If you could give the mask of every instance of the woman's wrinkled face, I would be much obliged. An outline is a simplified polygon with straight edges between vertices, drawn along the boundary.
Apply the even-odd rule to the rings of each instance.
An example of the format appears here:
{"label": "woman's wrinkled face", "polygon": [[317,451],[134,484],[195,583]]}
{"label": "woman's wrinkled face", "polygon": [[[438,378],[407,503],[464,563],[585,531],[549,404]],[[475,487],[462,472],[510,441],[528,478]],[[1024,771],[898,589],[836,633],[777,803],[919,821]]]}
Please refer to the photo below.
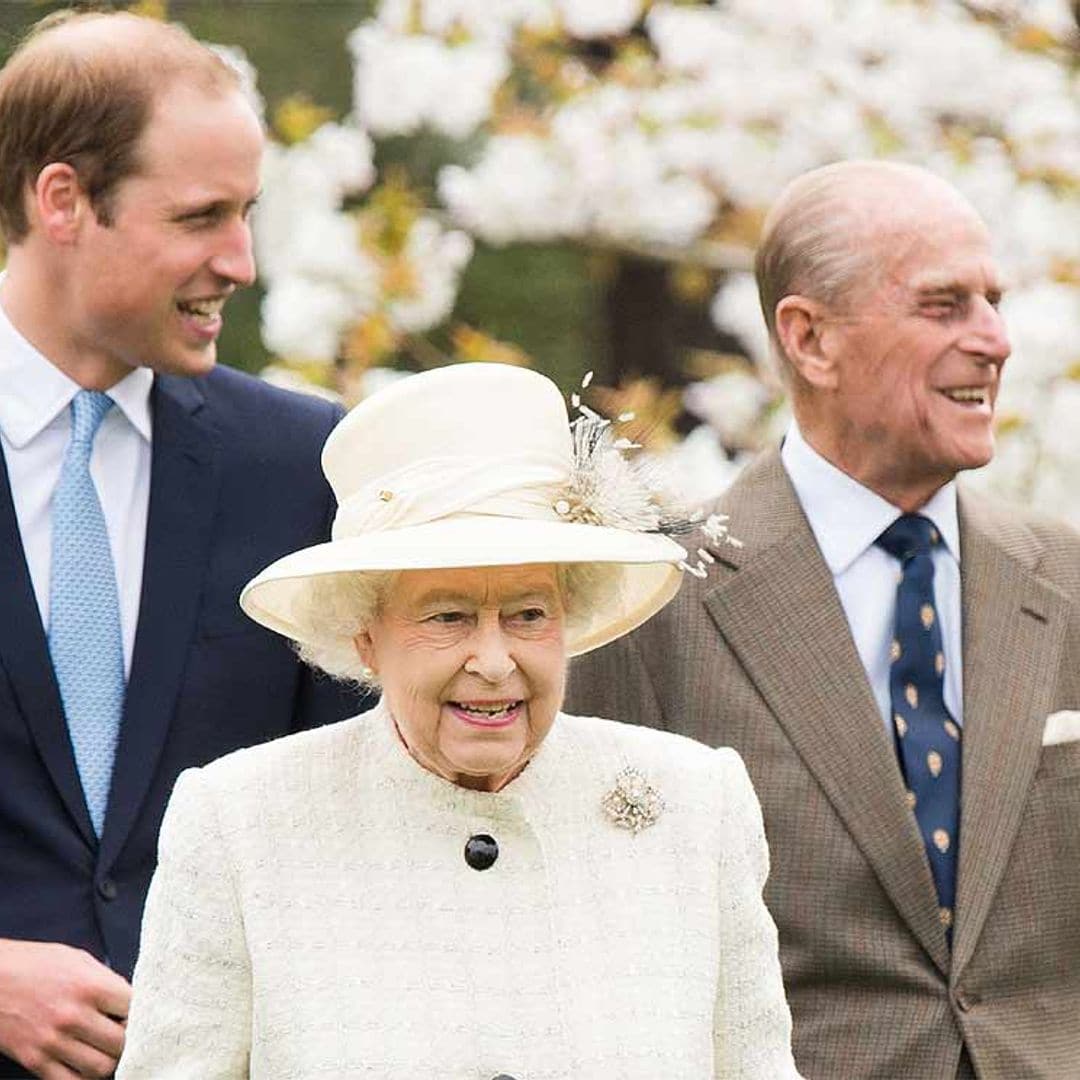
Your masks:
{"label": "woman's wrinkled face", "polygon": [[404,571],[396,576],[378,617],[354,639],[361,658],[377,677],[402,738],[414,758],[428,770],[466,788],[497,791],[522,769],[549,731],[563,698],[565,678],[564,608],[554,565],[525,566]]}

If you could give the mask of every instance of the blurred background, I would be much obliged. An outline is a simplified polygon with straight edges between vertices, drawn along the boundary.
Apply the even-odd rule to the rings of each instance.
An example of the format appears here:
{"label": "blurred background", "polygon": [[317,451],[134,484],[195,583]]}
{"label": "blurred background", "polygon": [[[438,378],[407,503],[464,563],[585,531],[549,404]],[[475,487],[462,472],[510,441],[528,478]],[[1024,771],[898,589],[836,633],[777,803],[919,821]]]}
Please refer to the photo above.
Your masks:
{"label": "blurred background", "polygon": [[[887,157],[926,165],[961,187],[988,221],[1013,285],[1005,309],[1015,345],[999,407],[999,452],[977,483],[1080,522],[1080,3],[1064,0],[431,0],[143,0],[115,6],[181,22],[199,39],[222,46],[243,70],[273,139],[254,225],[261,284],[230,302],[220,357],[275,381],[354,401],[399,373],[466,359],[528,364],[552,375],[569,395],[594,371],[585,401],[609,417],[634,412],[626,433],[676,465],[690,497],[706,499],[722,490],[753,451],[782,434],[788,417],[770,365],[749,269],[760,225],[772,199],[793,175],[841,157]],[[30,25],[62,3],[0,0],[0,51],[5,57]]]}

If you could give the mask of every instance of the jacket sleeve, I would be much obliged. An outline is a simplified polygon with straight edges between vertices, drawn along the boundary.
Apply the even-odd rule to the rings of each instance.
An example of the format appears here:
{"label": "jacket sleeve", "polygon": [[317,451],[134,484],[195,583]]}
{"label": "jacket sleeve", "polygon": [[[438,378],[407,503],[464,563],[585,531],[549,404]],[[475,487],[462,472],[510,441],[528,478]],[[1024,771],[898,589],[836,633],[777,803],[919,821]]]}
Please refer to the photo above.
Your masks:
{"label": "jacket sleeve", "polygon": [[168,806],[159,841],[159,863],[150,887],[142,930],[140,954],[135,970],[125,1049],[116,1075],[118,1080],[247,1080],[249,1073],[251,974],[238,900],[230,870],[231,860],[209,786],[198,769],[181,774]]}
{"label": "jacket sleeve", "polygon": [[721,773],[718,792],[722,800],[721,823],[719,949],[720,963],[714,1018],[714,1074],[717,1080],[799,1080],[791,1049],[791,1020],[782,981],[776,928],[761,895],[769,871],[769,858],[760,806],[742,760],[734,750],[723,748],[716,751]]}

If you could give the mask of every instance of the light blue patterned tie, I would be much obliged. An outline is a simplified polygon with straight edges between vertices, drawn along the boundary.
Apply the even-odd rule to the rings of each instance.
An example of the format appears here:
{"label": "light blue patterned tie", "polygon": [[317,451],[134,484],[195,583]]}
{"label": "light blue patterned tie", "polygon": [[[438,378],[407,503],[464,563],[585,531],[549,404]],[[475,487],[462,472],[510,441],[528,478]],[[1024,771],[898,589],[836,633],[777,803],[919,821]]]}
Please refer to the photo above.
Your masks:
{"label": "light blue patterned tie", "polygon": [[52,526],[49,645],[76,763],[94,829],[100,837],[106,810],[125,691],[124,662],[117,585],[104,515],[89,469],[93,439],[101,421],[113,403],[104,392],[81,390],[72,401],[72,432],[53,499]]}

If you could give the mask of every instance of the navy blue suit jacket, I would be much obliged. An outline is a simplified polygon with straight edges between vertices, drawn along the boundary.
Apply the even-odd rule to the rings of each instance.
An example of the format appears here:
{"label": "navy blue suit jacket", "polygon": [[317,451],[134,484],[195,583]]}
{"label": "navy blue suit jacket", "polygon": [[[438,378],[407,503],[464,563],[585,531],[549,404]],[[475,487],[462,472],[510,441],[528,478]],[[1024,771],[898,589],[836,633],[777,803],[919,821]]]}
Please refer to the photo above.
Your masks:
{"label": "navy blue suit jacket", "polygon": [[322,401],[276,389],[249,376],[220,367],[200,379],[157,376],[152,392],[153,432],[151,483],[141,604],[108,811],[100,843],[94,835],[77,775],[50,657],[22,548],[5,467],[0,459],[0,580],[4,593],[0,624],[0,937],[62,942],[87,950],[129,979],[135,962],[144,899],[155,864],[157,835],[165,804],[179,772],[244,746],[350,715],[362,707],[356,696],[302,668],[287,642],[246,618],[237,605],[239,590],[259,569],[286,552],[326,539],[333,512],[333,496],[319,469],[319,450],[342,410]]}

